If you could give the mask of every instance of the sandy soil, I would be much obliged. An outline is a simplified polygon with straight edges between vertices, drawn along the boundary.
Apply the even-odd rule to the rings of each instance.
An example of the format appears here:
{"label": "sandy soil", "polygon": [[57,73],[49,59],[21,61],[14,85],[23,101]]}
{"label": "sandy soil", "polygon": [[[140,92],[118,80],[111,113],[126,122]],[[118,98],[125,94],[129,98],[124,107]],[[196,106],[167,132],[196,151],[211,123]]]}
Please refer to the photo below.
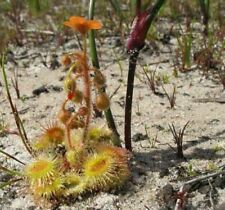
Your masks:
{"label": "sandy soil", "polygon": [[[219,97],[225,97],[222,86],[214,81],[211,77],[205,78],[198,69],[185,73],[178,73],[177,79],[173,75],[173,69],[172,54],[167,46],[157,41],[158,53],[153,53],[151,49],[147,49],[141,53],[138,63],[135,82],[132,125],[133,147],[133,157],[131,161],[132,176],[123,188],[114,192],[97,194],[87,198],[81,198],[68,204],[62,204],[54,209],[89,209],[113,210],[120,209],[124,210],[163,209],[173,209],[176,200],[175,193],[184,182],[211,170],[215,171],[225,164],[225,130],[224,126],[225,122],[224,108],[225,104],[216,102],[196,102],[195,99]],[[72,39],[62,47],[56,48],[54,43],[32,48],[12,48],[16,65],[12,62],[8,61],[6,65],[7,73],[10,79],[13,75],[13,71],[18,71],[18,76],[21,99],[17,99],[13,87],[10,88],[15,102],[22,118],[29,137],[32,141],[39,133],[42,125],[54,120],[56,114],[64,97],[62,78],[66,75],[63,67],[57,67],[53,70],[44,66],[42,60],[46,61],[49,67],[52,62],[52,55],[57,55],[56,60],[60,60],[60,56],[65,52],[73,49],[75,43]],[[107,78],[107,90],[109,95],[113,95],[111,102],[111,107],[122,139],[124,120],[124,105],[128,60],[121,47],[116,47],[117,41],[116,37],[106,39],[100,51],[100,63],[103,72]],[[224,200],[225,192],[225,180],[223,176],[217,178],[199,182],[189,194],[185,209],[213,209]],[[0,203],[1,209],[39,209],[23,182],[18,182],[10,187],[0,191]],[[168,75],[169,81],[164,86],[168,93],[172,93],[174,83],[177,88],[175,106],[172,110],[161,86],[157,86],[158,95],[153,94],[149,87],[142,68],[146,63],[150,70],[156,70],[156,75]],[[30,162],[30,157],[25,150],[19,138],[15,135],[0,136],[0,149],[4,150],[25,162]],[[168,126],[173,123],[177,130],[183,127],[187,121],[191,121],[185,131],[183,147],[187,161],[178,159],[176,155],[176,146]],[[0,111],[12,130],[16,129],[12,114],[7,101],[4,87],[0,86]],[[0,160],[1,164],[12,168],[21,169],[21,165],[1,155]],[[43,86],[47,88],[39,95],[32,94],[34,90]],[[11,178],[1,172],[0,182]],[[95,119],[100,125],[105,125],[104,119]],[[171,39],[171,46],[175,49],[175,40]],[[119,60],[115,59],[115,54],[123,59]],[[157,142],[153,141],[157,135]]]}

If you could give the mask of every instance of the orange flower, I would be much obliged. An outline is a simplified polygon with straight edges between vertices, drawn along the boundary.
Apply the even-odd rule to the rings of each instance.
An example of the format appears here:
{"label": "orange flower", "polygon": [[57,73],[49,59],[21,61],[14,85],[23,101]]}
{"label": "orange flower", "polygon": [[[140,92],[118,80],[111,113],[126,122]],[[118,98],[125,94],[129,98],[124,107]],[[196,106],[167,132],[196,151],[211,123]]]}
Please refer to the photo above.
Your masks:
{"label": "orange flower", "polygon": [[96,29],[100,29],[102,26],[102,25],[99,21],[95,20],[88,20],[82,17],[77,16],[73,16],[69,18],[69,21],[65,21],[64,24],[65,25],[80,32],[83,36],[84,35],[88,32],[88,30]]}

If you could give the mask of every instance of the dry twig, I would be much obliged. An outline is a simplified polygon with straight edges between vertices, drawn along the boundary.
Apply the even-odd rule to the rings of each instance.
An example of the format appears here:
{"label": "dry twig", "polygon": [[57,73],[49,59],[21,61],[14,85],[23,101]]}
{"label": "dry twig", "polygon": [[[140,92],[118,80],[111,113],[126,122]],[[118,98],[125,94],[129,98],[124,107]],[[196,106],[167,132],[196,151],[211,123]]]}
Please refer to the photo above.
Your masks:
{"label": "dry twig", "polygon": [[[214,178],[220,175],[225,174],[225,167],[220,167],[223,169],[220,171],[216,172],[200,176],[186,182],[181,186],[179,191],[178,194],[178,198],[176,203],[175,208],[174,210],[182,210],[184,209],[187,197],[188,190],[190,190],[191,186],[198,182],[209,179],[210,178]],[[181,195],[183,196],[180,196]]]}

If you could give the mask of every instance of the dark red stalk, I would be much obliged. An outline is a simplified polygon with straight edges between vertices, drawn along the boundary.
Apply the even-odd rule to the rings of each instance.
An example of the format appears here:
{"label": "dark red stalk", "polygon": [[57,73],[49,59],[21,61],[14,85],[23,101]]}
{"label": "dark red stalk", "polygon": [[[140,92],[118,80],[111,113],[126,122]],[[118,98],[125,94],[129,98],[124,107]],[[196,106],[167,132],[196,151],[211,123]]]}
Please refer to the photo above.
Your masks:
{"label": "dark red stalk", "polygon": [[141,12],[141,0],[137,0],[136,3],[136,15],[139,15]]}
{"label": "dark red stalk", "polygon": [[141,0],[137,0],[136,7],[136,16],[133,22],[132,28],[127,43],[127,49],[130,54],[129,63],[129,67],[127,83],[126,103],[125,106],[125,125],[124,129],[125,139],[125,148],[131,151],[132,150],[131,135],[131,122],[132,110],[133,88],[134,78],[138,56],[140,51],[144,45],[146,36],[149,29],[153,20],[162,6],[164,4],[165,0],[158,0],[155,5],[142,12],[141,13],[140,7],[141,9]]}
{"label": "dark red stalk", "polygon": [[127,91],[126,96],[125,115],[125,126],[124,130],[125,140],[125,148],[131,151],[132,150],[131,135],[131,124],[132,108],[133,90],[134,79],[136,66],[137,61],[140,50],[135,50],[137,51],[133,51],[129,58],[129,70],[127,82]]}

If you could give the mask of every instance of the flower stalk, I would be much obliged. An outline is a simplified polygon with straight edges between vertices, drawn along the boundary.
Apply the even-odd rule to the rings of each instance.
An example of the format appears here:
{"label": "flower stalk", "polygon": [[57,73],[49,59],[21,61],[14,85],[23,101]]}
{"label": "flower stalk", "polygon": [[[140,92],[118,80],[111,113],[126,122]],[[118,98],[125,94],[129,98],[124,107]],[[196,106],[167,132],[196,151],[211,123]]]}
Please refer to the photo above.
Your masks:
{"label": "flower stalk", "polygon": [[152,23],[152,22],[158,13],[160,9],[165,2],[165,0],[158,0],[154,6],[152,8],[151,6],[144,11],[140,11],[141,5],[141,0],[136,1],[136,16],[133,22],[129,38],[128,38],[126,47],[129,53],[130,53],[129,62],[129,66],[127,82],[126,102],[125,105],[125,125],[124,129],[125,141],[125,148],[131,151],[132,150],[131,135],[131,124],[132,108],[133,92],[134,78],[136,67],[136,65],[140,50],[142,49],[145,43],[145,39],[148,31]]}
{"label": "flower stalk", "polygon": [[90,85],[91,87],[90,79],[89,68],[87,62],[87,44],[86,35],[83,36],[83,40],[84,58],[84,70],[83,74],[84,84],[84,97],[86,104],[87,110],[87,114],[86,119],[85,126],[83,134],[83,141],[85,142],[88,130],[89,124],[90,123],[92,107],[91,92]]}

